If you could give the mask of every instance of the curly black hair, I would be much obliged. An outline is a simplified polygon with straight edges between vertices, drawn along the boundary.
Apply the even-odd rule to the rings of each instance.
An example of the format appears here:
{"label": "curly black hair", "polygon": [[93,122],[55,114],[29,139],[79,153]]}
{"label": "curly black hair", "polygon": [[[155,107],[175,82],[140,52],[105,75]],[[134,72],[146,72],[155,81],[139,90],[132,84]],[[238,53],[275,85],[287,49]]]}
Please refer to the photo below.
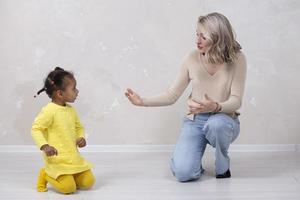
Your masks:
{"label": "curly black hair", "polygon": [[[65,80],[66,76],[68,78],[74,79],[74,76],[72,72],[66,71],[63,69],[59,67],[57,67],[52,71],[50,72],[44,81],[44,87],[37,92],[37,96],[38,95],[43,92],[45,91],[47,95],[51,98],[52,98],[53,92],[59,90],[64,90],[66,86],[66,82]],[[36,96],[36,95],[34,96],[35,98]]]}

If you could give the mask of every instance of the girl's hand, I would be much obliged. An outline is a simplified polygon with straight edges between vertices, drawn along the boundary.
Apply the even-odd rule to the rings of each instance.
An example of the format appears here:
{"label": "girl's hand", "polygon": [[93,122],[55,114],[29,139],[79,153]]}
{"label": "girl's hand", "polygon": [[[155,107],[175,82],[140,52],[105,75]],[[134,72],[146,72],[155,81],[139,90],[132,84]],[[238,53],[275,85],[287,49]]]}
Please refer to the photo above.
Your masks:
{"label": "girl's hand", "polygon": [[85,145],[86,147],[86,140],[82,137],[81,137],[77,139],[76,142],[77,146],[80,148],[84,147]]}
{"label": "girl's hand", "polygon": [[56,149],[54,147],[47,144],[46,144],[41,147],[42,152],[43,150],[44,152],[48,157],[53,156],[58,154]]}
{"label": "girl's hand", "polygon": [[131,103],[137,106],[143,106],[143,102],[139,95],[136,93],[131,89],[127,89],[125,93],[126,97],[128,98]]}
{"label": "girl's hand", "polygon": [[202,102],[197,102],[191,99],[188,99],[188,107],[189,111],[191,114],[206,113],[215,111],[219,107],[217,103],[212,100],[206,93]]}

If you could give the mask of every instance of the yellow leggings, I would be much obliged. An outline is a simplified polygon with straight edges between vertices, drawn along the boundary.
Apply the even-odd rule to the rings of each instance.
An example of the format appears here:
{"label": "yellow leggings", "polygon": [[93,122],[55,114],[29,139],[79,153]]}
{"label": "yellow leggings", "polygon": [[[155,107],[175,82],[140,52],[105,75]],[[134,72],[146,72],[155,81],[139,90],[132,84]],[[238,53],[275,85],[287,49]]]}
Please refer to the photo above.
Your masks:
{"label": "yellow leggings", "polygon": [[45,190],[43,191],[47,191],[46,186],[47,182],[48,182],[58,191],[62,193],[67,194],[75,192],[78,189],[89,189],[94,185],[95,181],[94,175],[92,174],[91,170],[88,170],[80,173],[67,175],[69,174],[64,175],[60,175],[57,179],[55,179],[49,176],[44,172],[43,171],[42,173],[43,168],[40,173],[40,178],[42,178],[43,174],[44,173],[45,183]]}

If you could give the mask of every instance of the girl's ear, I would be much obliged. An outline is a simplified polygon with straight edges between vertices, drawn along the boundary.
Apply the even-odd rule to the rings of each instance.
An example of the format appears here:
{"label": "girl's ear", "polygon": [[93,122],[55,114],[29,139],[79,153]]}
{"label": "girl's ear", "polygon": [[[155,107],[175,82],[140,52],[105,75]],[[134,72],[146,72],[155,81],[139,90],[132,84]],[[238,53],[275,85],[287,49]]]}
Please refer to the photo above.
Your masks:
{"label": "girl's ear", "polygon": [[63,94],[62,95],[62,90],[56,90],[54,93],[55,96],[61,98]]}
{"label": "girl's ear", "polygon": [[56,91],[58,92],[59,97],[62,97],[63,95],[63,91],[61,90]]}

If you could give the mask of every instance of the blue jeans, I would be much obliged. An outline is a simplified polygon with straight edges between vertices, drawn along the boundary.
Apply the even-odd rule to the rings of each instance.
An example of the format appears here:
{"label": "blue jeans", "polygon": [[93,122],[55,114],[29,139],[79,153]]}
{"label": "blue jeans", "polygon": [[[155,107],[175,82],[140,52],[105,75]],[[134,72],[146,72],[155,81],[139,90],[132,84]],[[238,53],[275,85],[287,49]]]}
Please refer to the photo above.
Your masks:
{"label": "blue jeans", "polygon": [[215,148],[215,168],[216,174],[223,174],[229,169],[230,161],[228,154],[229,145],[236,139],[240,131],[240,124],[238,118],[234,119],[226,114],[222,113],[213,114],[209,113],[195,115],[194,120],[186,118],[183,121],[181,132],[172,157],[170,161],[170,167],[175,177],[181,182],[189,181],[199,179],[203,171],[203,170],[201,161],[207,144],[209,144]]}

